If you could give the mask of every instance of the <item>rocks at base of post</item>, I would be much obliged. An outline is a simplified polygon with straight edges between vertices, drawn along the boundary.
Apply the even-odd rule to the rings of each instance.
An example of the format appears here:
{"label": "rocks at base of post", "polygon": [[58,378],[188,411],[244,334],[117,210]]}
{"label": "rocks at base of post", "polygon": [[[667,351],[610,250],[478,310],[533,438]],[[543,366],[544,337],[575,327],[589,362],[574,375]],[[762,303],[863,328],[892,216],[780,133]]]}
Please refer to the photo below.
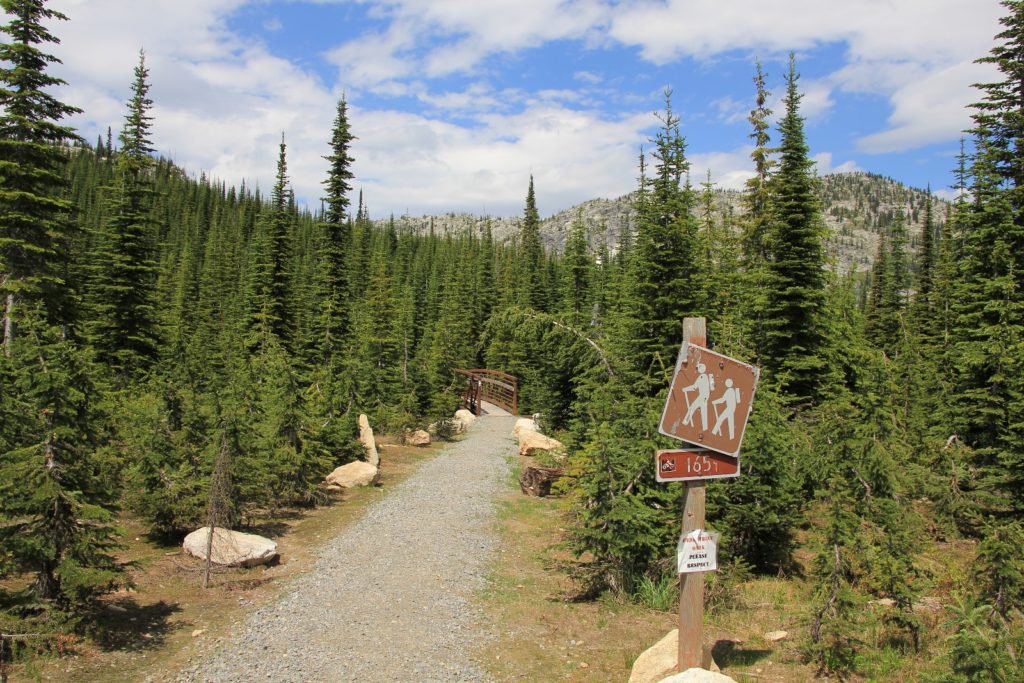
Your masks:
{"label": "rocks at base of post", "polygon": [[[211,557],[213,563],[225,566],[250,567],[271,562],[278,555],[276,542],[258,535],[244,533],[216,527],[213,534]],[[183,550],[190,555],[205,560],[210,527],[205,526],[187,535],[183,542]]]}
{"label": "rocks at base of post", "polygon": [[724,674],[699,668],[691,668],[684,672],[667,677],[657,683],[737,683],[734,679]]}
{"label": "rocks at base of post", "polygon": [[363,445],[366,452],[366,462],[376,467],[379,467],[379,455],[377,450],[373,431],[365,414],[360,414],[358,420],[359,432],[359,439]]}
{"label": "rocks at base of post", "polygon": [[654,645],[646,650],[636,659],[632,668],[628,683],[655,683],[676,672],[677,655],[678,629],[674,629]]}
{"label": "rocks at base of post", "polygon": [[[683,674],[676,674],[678,659],[678,629],[673,629],[663,638],[643,653],[636,659],[632,668],[629,683],[661,683],[666,680],[676,682],[675,676]],[[704,669],[697,668],[689,669],[686,673],[693,671],[711,675],[721,676],[719,668],[711,656],[711,647],[705,646],[703,650]],[[694,679],[679,679],[685,681],[716,683],[722,683],[733,680],[724,676],[720,678]]]}

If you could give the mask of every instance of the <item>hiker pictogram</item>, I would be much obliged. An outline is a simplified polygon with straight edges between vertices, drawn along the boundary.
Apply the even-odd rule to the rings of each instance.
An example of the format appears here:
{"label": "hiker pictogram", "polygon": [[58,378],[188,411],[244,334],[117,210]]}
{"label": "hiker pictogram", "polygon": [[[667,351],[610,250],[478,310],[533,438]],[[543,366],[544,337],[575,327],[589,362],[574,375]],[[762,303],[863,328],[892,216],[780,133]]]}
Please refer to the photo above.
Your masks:
{"label": "hiker pictogram", "polygon": [[[739,389],[732,387],[734,383],[732,377],[725,380],[726,388],[722,396],[711,402],[716,408],[716,421],[711,433],[717,435],[721,435],[721,425],[726,420],[728,424],[729,440],[735,439],[735,429],[734,418],[736,410],[741,398]],[[720,413],[717,409],[718,404],[725,404]]]}
{"label": "hiker pictogram", "polygon": [[755,367],[694,344],[683,344],[659,428],[663,434],[731,456],[738,455],[745,427],[751,408],[759,370]]}
{"label": "hiker pictogram", "polygon": [[[707,406],[711,391],[714,387],[714,375],[708,375],[706,365],[698,364],[698,370],[699,374],[693,384],[686,387],[681,390],[687,402],[687,411],[683,423],[690,426],[695,412],[699,411],[703,430],[707,431],[708,417],[708,410]],[[696,391],[697,395],[691,403],[689,396],[689,391]]]}

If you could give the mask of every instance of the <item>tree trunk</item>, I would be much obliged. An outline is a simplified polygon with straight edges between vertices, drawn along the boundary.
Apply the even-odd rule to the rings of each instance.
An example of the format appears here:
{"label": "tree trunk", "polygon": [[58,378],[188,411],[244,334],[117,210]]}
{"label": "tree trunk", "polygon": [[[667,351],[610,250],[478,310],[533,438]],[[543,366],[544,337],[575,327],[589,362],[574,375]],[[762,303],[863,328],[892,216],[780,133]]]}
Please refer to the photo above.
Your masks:
{"label": "tree trunk", "polygon": [[544,497],[550,495],[551,485],[564,475],[564,468],[554,468],[538,466],[528,466],[523,472],[520,478],[520,485],[523,493],[540,497]]}
{"label": "tree trunk", "polygon": [[2,342],[3,352],[5,356],[10,357],[11,353],[11,347],[13,340],[14,331],[13,326],[13,311],[15,302],[13,293],[9,293],[6,297],[4,315],[2,322]]}

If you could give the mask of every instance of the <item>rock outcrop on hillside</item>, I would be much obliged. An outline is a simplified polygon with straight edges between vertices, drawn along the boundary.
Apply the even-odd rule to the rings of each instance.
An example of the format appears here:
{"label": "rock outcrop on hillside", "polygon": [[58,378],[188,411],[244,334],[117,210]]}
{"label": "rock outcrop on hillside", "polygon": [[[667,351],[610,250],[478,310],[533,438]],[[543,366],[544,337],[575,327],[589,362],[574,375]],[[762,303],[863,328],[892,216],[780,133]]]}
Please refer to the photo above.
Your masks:
{"label": "rock outcrop on hillside", "polygon": [[[822,213],[831,234],[826,244],[833,259],[832,269],[845,273],[852,267],[861,271],[869,269],[876,253],[879,232],[889,225],[898,211],[902,211],[907,218],[911,236],[911,248],[915,247],[924,219],[925,191],[909,187],[893,179],[870,173],[855,172],[829,174],[821,178]],[[581,212],[588,231],[588,242],[595,252],[605,245],[615,254],[622,235],[634,229],[633,193],[614,199],[593,199],[544,219],[541,228],[541,236],[547,248],[560,251],[564,248],[571,226]],[[479,234],[489,221],[495,240],[511,239],[520,229],[520,217],[484,217],[467,214],[449,213],[440,216],[394,217],[396,228],[422,233],[432,230],[440,234],[473,231]],[[742,215],[741,192],[734,190],[719,190],[716,194],[719,217],[731,216],[733,221]],[[937,226],[945,220],[950,203],[935,199],[934,219]]]}

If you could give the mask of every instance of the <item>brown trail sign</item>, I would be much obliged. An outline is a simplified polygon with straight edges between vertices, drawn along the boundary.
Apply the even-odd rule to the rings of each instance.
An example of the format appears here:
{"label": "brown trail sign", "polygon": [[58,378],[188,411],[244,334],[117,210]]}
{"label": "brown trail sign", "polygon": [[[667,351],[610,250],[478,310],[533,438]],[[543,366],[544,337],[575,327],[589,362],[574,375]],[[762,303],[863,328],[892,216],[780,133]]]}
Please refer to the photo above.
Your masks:
{"label": "brown trail sign", "polygon": [[739,477],[740,472],[739,459],[701,448],[673,450],[657,450],[656,455],[656,481],[661,482],[686,481]]}
{"label": "brown trail sign", "polygon": [[754,393],[759,375],[759,369],[687,341],[683,345],[678,358],[675,372],[659,426],[659,433],[731,456],[738,456],[747,421],[752,407]]}

